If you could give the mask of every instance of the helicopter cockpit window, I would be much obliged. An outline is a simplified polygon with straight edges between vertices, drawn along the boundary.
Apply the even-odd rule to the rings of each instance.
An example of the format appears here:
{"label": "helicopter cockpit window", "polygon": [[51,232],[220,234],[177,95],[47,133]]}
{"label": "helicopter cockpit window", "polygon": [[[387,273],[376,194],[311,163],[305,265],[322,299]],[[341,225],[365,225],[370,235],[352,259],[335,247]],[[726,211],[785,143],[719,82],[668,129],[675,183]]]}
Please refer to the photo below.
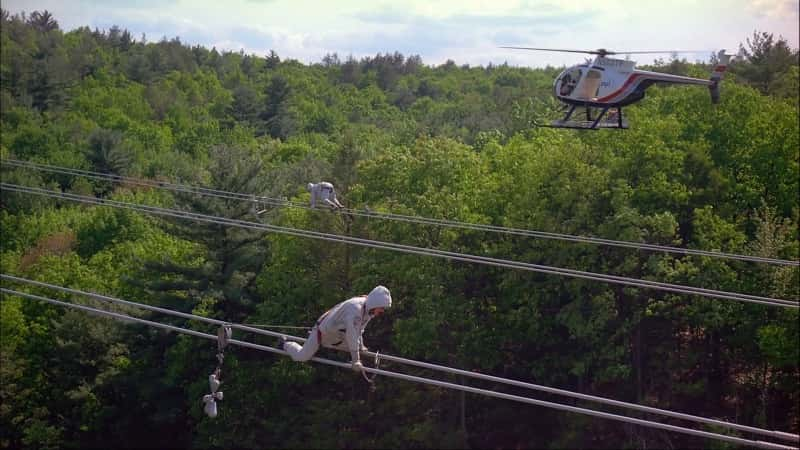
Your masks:
{"label": "helicopter cockpit window", "polygon": [[565,73],[561,78],[560,90],[559,91],[560,95],[567,96],[571,94],[580,80],[583,72],[579,69],[575,68]]}

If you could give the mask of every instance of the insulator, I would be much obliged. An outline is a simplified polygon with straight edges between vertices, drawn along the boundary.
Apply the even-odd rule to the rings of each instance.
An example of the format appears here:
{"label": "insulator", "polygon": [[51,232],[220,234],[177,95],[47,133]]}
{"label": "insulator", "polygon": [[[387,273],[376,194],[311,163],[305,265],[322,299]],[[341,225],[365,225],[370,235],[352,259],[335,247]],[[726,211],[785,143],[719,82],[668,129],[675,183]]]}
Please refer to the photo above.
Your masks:
{"label": "insulator", "polygon": [[219,327],[217,338],[218,336],[218,348],[220,352],[227,346],[232,336],[232,328],[228,325]]}
{"label": "insulator", "polygon": [[211,400],[205,403],[204,411],[210,418],[214,418],[216,417],[218,412],[216,403],[212,398]]}
{"label": "insulator", "polygon": [[210,389],[212,393],[216,393],[221,383],[221,382],[214,373],[209,376],[209,381]]}

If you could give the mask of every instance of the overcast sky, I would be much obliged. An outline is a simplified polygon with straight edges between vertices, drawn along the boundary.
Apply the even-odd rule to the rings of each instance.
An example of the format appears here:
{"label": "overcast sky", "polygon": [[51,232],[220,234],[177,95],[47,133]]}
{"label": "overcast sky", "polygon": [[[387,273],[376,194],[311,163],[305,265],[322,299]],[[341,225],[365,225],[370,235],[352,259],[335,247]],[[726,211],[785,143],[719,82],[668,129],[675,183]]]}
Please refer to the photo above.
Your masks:
{"label": "overcast sky", "polygon": [[[3,0],[2,7],[13,13],[49,10],[66,32],[82,25],[106,30],[114,25],[128,29],[138,41],[144,33],[149,42],[178,36],[185,44],[264,55],[272,48],[282,59],[291,58],[306,63],[319,62],[325,54],[336,52],[343,60],[349,55],[360,57],[397,51],[406,55],[419,54],[425,64],[438,65],[451,58],[458,64],[482,65],[507,63],[517,66],[541,67],[548,64],[558,66],[582,61],[581,55],[501,49],[501,45],[585,49],[605,48],[618,51],[665,50],[690,50],[702,53],[681,55],[691,61],[707,58],[711,51],[724,48],[733,53],[757,29],[785,37],[793,48],[798,48],[798,0],[707,0],[703,1],[581,0],[417,0],[396,1],[368,0]],[[650,63],[653,58],[638,56],[639,63]]]}

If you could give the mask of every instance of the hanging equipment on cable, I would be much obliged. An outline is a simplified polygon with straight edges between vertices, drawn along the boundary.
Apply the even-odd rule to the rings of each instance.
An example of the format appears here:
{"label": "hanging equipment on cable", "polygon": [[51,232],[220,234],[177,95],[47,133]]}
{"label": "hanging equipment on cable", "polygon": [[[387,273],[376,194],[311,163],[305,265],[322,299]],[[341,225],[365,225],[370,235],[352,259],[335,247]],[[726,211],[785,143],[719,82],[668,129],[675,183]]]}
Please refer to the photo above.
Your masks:
{"label": "hanging equipment on cable", "polygon": [[232,329],[230,325],[223,325],[218,329],[217,338],[218,350],[216,356],[218,363],[214,372],[209,375],[209,384],[211,393],[204,396],[202,400],[205,404],[204,411],[211,419],[215,418],[218,414],[216,402],[223,400],[223,392],[218,390],[221,384],[221,371],[224,360],[224,349],[228,344],[232,336]]}

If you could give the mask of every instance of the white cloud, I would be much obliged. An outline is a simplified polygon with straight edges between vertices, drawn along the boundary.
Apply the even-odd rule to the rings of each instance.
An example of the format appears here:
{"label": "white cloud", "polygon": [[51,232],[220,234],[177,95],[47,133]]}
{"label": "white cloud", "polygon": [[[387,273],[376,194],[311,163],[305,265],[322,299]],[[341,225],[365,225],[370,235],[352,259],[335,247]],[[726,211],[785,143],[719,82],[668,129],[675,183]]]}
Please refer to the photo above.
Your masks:
{"label": "white cloud", "polygon": [[775,19],[790,18],[797,20],[800,7],[796,0],[752,0],[748,6],[748,10],[752,13],[757,15]]}
{"label": "white cloud", "polygon": [[[48,9],[66,30],[84,25],[106,29],[115,24],[127,29],[136,37],[146,32],[149,41],[179,36],[183,43],[261,54],[273,49],[283,58],[293,58],[307,63],[318,62],[325,53],[352,54],[357,57],[397,51],[407,54],[419,54],[427,64],[440,64],[450,58],[461,64],[508,63],[533,66],[570,64],[581,60],[581,55],[514,51],[497,48],[501,45],[588,49],[607,48],[614,50],[714,50],[720,48],[734,49],[757,29],[785,36],[793,47],[798,47],[797,1],[788,0],[672,0],[668,2],[643,2],[639,0],[572,0],[568,2],[553,0],[424,0],[388,1],[339,0],[331,2],[305,0],[131,0],[3,0],[3,7],[13,12]],[[696,55],[686,55],[692,61]]]}

